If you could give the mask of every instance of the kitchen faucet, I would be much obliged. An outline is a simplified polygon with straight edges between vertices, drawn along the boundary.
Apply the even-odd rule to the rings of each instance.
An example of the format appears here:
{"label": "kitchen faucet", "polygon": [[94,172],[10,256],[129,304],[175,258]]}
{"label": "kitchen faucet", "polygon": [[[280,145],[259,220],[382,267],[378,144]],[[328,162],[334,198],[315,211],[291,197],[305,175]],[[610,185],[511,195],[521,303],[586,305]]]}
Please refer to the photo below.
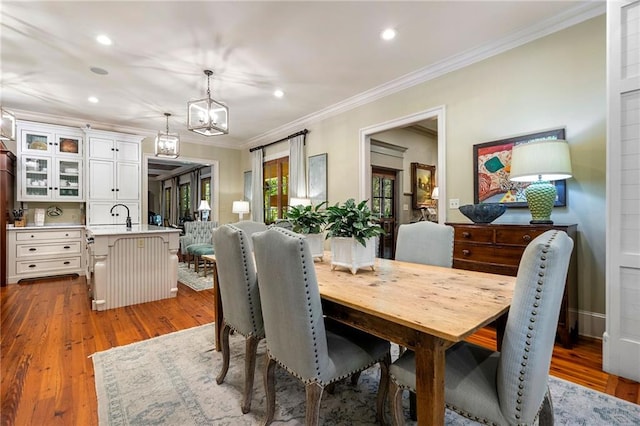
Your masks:
{"label": "kitchen faucet", "polygon": [[113,210],[118,206],[122,206],[126,208],[127,212],[126,223],[126,227],[129,231],[132,227],[132,223],[130,215],[130,211],[127,205],[119,203],[120,204],[115,204],[110,210],[111,215],[114,216]]}

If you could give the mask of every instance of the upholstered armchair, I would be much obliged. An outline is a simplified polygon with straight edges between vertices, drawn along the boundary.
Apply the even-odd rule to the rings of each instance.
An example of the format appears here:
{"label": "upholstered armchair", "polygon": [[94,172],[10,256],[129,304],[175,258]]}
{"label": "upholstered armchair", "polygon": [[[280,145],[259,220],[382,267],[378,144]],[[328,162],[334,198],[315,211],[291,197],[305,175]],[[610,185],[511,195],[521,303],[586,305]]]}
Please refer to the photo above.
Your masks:
{"label": "upholstered armchair", "polygon": [[324,388],[339,380],[350,377],[358,377],[357,373],[377,363],[381,365],[381,376],[377,401],[377,415],[380,422],[384,421],[384,404],[390,355],[388,342],[347,326],[324,320],[318,284],[315,273],[314,261],[305,237],[279,227],[275,227],[253,235],[254,248],[267,348],[265,372],[265,386],[267,406],[264,424],[270,424],[275,412],[275,368],[277,364],[296,377],[305,385],[306,397],[306,426],[318,425],[319,419],[320,402]]}
{"label": "upholstered armchair", "polygon": [[218,282],[223,308],[222,348],[223,362],[222,368],[216,380],[218,384],[223,383],[229,367],[230,356],[229,341],[229,333],[233,330],[246,338],[245,367],[245,378],[243,398],[241,409],[243,413],[250,412],[256,360],[256,354],[258,343],[264,336],[264,331],[259,292],[255,267],[249,245],[248,237],[244,231],[232,225],[224,225],[213,231],[213,241],[216,248],[216,260],[218,276]]}
{"label": "upholstered armchair", "polygon": [[245,221],[240,221],[233,224],[236,227],[243,230],[247,236],[249,240],[249,246],[251,251],[253,251],[253,246],[252,235],[257,232],[261,232],[267,229],[266,223],[247,220]]}
{"label": "upholstered armchair", "polygon": [[181,253],[184,257],[188,254],[187,247],[194,244],[207,244],[212,245],[212,231],[217,227],[217,222],[190,221],[192,222],[185,222],[184,227],[185,231],[184,235],[179,238],[180,241]]}
{"label": "upholstered armchair", "polygon": [[454,231],[453,227],[432,222],[426,221],[422,221],[411,224],[404,224],[399,226],[396,247],[395,259],[401,261],[447,267],[452,267],[453,259],[453,251]]}
{"label": "upholstered armchair", "polygon": [[[553,409],[547,383],[561,301],[573,245],[572,239],[563,231],[550,230],[537,237],[526,247],[519,266],[513,298],[507,321],[501,352],[497,352],[465,342],[458,343],[446,352],[445,401],[448,408],[482,424],[509,425],[530,425],[538,421],[542,425],[553,424]],[[401,389],[416,390],[415,357],[413,351],[406,351],[390,368],[391,382],[390,389],[394,424],[404,424],[401,402]]]}

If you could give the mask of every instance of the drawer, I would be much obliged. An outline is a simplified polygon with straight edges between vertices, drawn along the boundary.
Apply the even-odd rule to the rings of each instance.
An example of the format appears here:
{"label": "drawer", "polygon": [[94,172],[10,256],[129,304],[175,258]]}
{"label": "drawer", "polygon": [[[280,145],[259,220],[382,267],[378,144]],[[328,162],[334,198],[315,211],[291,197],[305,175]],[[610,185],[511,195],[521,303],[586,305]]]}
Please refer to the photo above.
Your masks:
{"label": "drawer", "polygon": [[511,265],[504,265],[481,262],[477,262],[469,260],[454,259],[453,264],[453,268],[496,274],[502,275],[515,276],[517,275],[518,267]]}
{"label": "drawer", "polygon": [[19,274],[23,274],[46,273],[50,274],[63,273],[68,270],[76,270],[80,268],[81,261],[81,257],[68,257],[70,258],[65,258],[46,260],[20,261],[16,262],[16,272]]}
{"label": "drawer", "polygon": [[82,230],[78,229],[71,230],[66,230],[44,231],[36,231],[16,232],[16,241],[38,241],[60,239],[64,240],[75,239],[81,239],[82,234]]}
{"label": "drawer", "polygon": [[471,226],[467,227],[454,227],[454,240],[459,241],[478,242],[489,243],[493,242],[494,229],[487,227],[474,227]]}
{"label": "drawer", "polygon": [[536,228],[530,229],[516,229],[500,228],[495,230],[497,244],[505,244],[526,246],[535,238],[551,228],[537,229]]}
{"label": "drawer", "polygon": [[477,262],[481,262],[499,265],[518,266],[525,247],[511,246],[503,246],[476,244],[457,242],[454,246],[454,259],[464,260]]}
{"label": "drawer", "polygon": [[51,243],[29,244],[19,244],[16,248],[16,254],[17,258],[25,258],[49,255],[60,255],[64,256],[73,255],[79,255],[81,252],[81,243],[78,241],[73,241],[69,242]]}

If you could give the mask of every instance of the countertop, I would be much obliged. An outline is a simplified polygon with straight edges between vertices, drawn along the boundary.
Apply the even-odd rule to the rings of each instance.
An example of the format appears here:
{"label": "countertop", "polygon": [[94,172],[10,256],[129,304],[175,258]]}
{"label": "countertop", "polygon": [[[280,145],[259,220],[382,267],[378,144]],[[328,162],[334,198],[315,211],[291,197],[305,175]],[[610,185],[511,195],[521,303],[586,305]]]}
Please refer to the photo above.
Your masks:
{"label": "countertop", "polygon": [[86,225],[74,224],[56,224],[54,225],[48,225],[40,226],[30,225],[23,227],[7,226],[7,231],[35,230],[44,230],[67,229],[84,229]]}
{"label": "countertop", "polygon": [[86,230],[94,236],[119,235],[132,235],[139,234],[180,232],[180,229],[168,227],[162,227],[151,225],[144,225],[133,225],[131,229],[128,231],[125,225],[108,225],[86,226]]}

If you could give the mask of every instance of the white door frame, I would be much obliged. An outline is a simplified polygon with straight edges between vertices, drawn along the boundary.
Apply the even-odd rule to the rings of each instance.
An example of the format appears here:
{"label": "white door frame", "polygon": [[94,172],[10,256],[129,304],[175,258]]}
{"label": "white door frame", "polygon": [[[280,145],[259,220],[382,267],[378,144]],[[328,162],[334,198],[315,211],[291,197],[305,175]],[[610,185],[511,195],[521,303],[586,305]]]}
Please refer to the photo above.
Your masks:
{"label": "white door frame", "polygon": [[[360,129],[359,134],[359,199],[362,200],[369,198],[371,193],[371,162],[370,158],[371,146],[371,135],[377,133],[400,127],[407,126],[428,119],[437,118],[438,124],[438,134],[437,138],[438,154],[438,163],[436,173],[439,192],[439,200],[446,200],[446,132],[445,117],[446,107],[442,105],[433,108],[390,120]],[[446,202],[438,202],[438,219],[442,224],[446,219]]]}

